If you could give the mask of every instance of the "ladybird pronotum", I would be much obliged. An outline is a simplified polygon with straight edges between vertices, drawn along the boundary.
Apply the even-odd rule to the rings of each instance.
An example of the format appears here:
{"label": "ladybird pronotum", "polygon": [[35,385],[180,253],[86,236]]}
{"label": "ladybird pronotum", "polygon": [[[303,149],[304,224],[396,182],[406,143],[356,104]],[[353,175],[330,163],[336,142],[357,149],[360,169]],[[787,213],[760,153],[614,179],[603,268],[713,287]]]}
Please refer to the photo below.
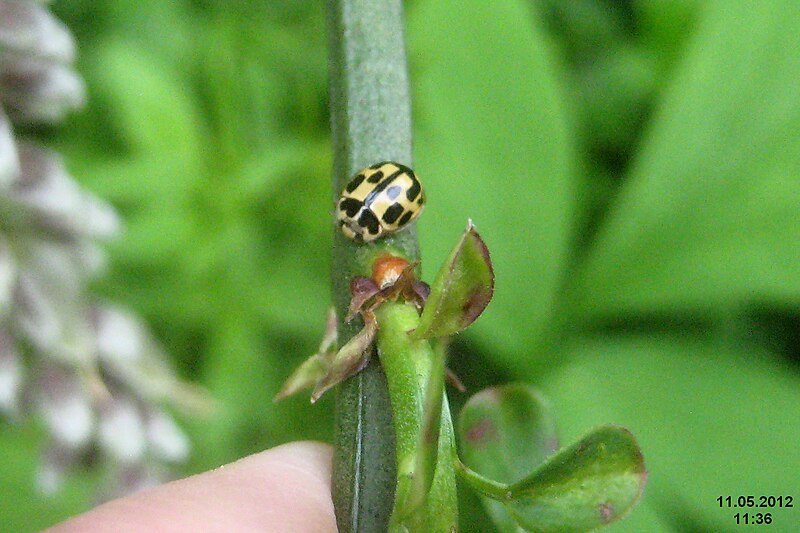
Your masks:
{"label": "ladybird pronotum", "polygon": [[339,227],[345,236],[358,242],[370,242],[380,237],[397,231],[409,225],[421,212],[425,202],[421,184],[412,169],[402,164],[386,161],[371,166],[355,174],[343,190],[337,204],[337,218]]}

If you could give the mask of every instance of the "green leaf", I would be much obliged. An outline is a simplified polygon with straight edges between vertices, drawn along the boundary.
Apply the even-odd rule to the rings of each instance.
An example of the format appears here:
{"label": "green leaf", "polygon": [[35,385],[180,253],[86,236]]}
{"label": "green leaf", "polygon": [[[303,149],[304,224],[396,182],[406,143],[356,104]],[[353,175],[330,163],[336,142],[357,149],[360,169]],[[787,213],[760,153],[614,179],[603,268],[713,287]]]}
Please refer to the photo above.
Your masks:
{"label": "green leaf", "polygon": [[520,530],[541,533],[581,533],[595,530],[623,517],[630,511],[641,495],[646,479],[643,457],[632,434],[624,428],[610,425],[595,429],[577,443],[549,458],[547,462],[523,480],[509,486],[484,477],[468,468],[455,458],[457,468],[462,479],[478,492],[505,505],[512,519],[520,527],[515,529],[511,521],[504,517],[499,524],[503,532]]}
{"label": "green leaf", "polygon": [[346,343],[333,357],[330,361],[325,374],[317,383],[312,393],[311,399],[312,403],[317,401],[326,391],[345,380],[355,375],[365,367],[369,360],[372,350],[373,343],[378,329],[378,325],[373,315],[366,314],[364,318],[364,327]]}
{"label": "green leaf", "polygon": [[530,364],[517,355],[530,352],[542,336],[559,282],[571,234],[571,223],[576,197],[573,154],[564,109],[547,43],[529,2],[521,0],[499,0],[491,3],[478,0],[419,0],[409,8],[408,29],[415,108],[415,167],[430,199],[418,223],[422,247],[426,252],[424,265],[439,265],[451,248],[452,235],[467,217],[473,219],[492,248],[492,257],[498,285],[492,306],[472,329],[504,365],[519,369]]}
{"label": "green leaf", "polygon": [[624,427],[604,426],[595,430],[575,444],[547,458],[557,447],[555,425],[548,407],[534,389],[522,384],[512,384],[483,391],[469,401],[462,412],[459,423],[459,432],[465,459],[481,473],[462,472],[462,476],[486,496],[498,501],[486,507],[502,532],[518,531],[516,524],[528,531],[545,532],[575,532],[588,531],[604,525],[625,515],[641,494],[646,476],[642,455],[632,435]]}
{"label": "green leaf", "polygon": [[[648,457],[648,470],[652,473],[643,503],[652,513],[697,526],[706,531],[733,531],[732,516],[735,510],[719,507],[717,496],[748,494],[796,494],[800,448],[786,444],[800,441],[800,375],[764,349],[661,335],[639,335],[620,339],[588,338],[574,341],[563,354],[572,362],[553,373],[543,386],[560,414],[559,422],[565,433],[574,435],[581,428],[598,420],[614,420],[632,429]],[[785,533],[796,531],[796,522],[789,513],[776,514],[770,531]],[[610,531],[634,533],[645,529],[627,526],[639,516],[638,511]]]}
{"label": "green leaf", "polygon": [[460,332],[473,323],[484,310],[491,300],[494,286],[494,275],[488,249],[470,220],[464,233],[437,275],[420,319],[420,324],[411,335],[416,339],[425,339],[449,336]]}
{"label": "green leaf", "polygon": [[627,429],[616,426],[603,426],[593,431],[575,444],[553,456],[539,469],[530,476],[509,487],[507,506],[523,528],[540,533],[576,533],[594,530],[620,518],[629,512],[640,496],[646,480],[646,473],[641,452],[633,436]]}
{"label": "green leaf", "polygon": [[572,297],[572,304],[583,314],[590,316],[648,312],[715,312],[753,302],[800,306],[800,239],[795,237],[800,224],[800,89],[800,56],[794,52],[800,47],[800,8],[794,0],[752,3],[717,1],[704,8],[695,36],[662,103],[629,178],[598,237]]}
{"label": "green leaf", "polygon": [[[482,475],[505,484],[510,484],[522,479],[542,463],[546,457],[558,449],[558,442],[555,422],[548,404],[534,388],[524,384],[509,384],[484,390],[474,395],[464,406],[459,414],[458,429],[462,455],[466,463]],[[482,502],[499,530],[503,532],[514,532],[519,530],[514,520],[502,503],[483,497]]]}
{"label": "green leaf", "polygon": [[90,58],[90,79],[94,82],[97,92],[114,103],[105,119],[111,122],[127,147],[135,154],[158,154],[166,161],[178,160],[184,164],[183,173],[174,177],[186,179],[196,170],[201,153],[201,120],[198,108],[189,95],[188,84],[171,65],[130,40],[114,38],[97,48],[96,56]]}
{"label": "green leaf", "polygon": [[525,384],[517,383],[486,389],[474,395],[464,406],[459,416],[458,428],[462,452],[468,464],[483,475],[505,484],[510,484],[520,480],[541,464],[546,458],[558,449],[558,440],[555,421],[549,405],[535,389]]}
{"label": "green leaf", "polygon": [[317,352],[303,362],[287,379],[272,401],[277,402],[306,388],[313,388],[325,375],[329,368],[330,362],[336,355],[335,349],[332,349],[338,338],[337,319],[335,309],[331,307],[327,315],[324,335]]}

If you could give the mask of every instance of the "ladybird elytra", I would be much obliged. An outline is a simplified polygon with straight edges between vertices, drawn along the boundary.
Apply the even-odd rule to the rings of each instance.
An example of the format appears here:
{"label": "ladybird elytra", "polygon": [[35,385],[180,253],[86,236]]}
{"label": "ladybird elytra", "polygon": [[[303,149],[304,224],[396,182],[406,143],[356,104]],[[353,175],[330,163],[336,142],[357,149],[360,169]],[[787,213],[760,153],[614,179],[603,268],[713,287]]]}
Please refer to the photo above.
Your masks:
{"label": "ladybird elytra", "polygon": [[409,225],[421,213],[425,200],[421,184],[412,169],[396,162],[386,161],[371,166],[355,174],[344,188],[337,203],[337,218],[339,227],[345,236],[357,242],[370,242],[380,237],[397,231]]}

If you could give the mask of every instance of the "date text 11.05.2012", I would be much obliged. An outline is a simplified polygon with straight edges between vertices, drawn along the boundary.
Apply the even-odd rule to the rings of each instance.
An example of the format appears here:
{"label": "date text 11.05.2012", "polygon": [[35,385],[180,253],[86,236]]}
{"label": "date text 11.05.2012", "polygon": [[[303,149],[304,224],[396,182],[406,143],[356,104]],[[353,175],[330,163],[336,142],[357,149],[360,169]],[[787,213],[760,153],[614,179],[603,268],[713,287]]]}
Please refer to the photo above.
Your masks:
{"label": "date text 11.05.2012", "polygon": [[733,508],[789,508],[794,507],[794,500],[792,496],[765,496],[744,495],[740,496],[720,496],[716,499],[720,507]]}

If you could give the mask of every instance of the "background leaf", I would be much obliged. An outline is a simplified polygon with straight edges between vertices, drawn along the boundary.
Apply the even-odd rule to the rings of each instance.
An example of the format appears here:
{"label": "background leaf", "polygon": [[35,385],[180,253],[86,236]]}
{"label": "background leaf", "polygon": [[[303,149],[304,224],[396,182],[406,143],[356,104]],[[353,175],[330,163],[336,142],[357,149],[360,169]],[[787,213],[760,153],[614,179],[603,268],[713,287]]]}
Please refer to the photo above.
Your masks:
{"label": "background leaf", "polygon": [[529,351],[539,342],[550,313],[571,233],[571,216],[574,206],[573,155],[561,100],[553,73],[553,61],[542,33],[525,2],[517,0],[503,0],[489,4],[475,0],[464,1],[417,1],[407,16],[414,80],[416,169],[427,190],[428,204],[419,224],[420,240],[425,253],[423,269],[428,277],[441,265],[465,219],[472,218],[491,250],[497,282],[494,303],[474,326],[474,333],[505,366],[523,365],[516,354]]}
{"label": "background leaf", "polygon": [[[576,341],[565,351],[575,361],[554,374],[543,386],[560,416],[566,436],[573,438],[595,420],[612,420],[629,428],[636,436],[647,459],[649,478],[642,505],[651,506],[675,528],[703,529],[710,531],[734,531],[733,515],[739,510],[719,507],[716,497],[753,492],[759,494],[795,494],[800,457],[800,450],[786,444],[800,440],[800,374],[786,372],[785,365],[768,352],[750,345],[732,345],[713,340],[684,339],[674,336],[637,335],[624,338],[588,338]],[[794,531],[796,509],[773,510],[775,520],[770,527],[775,531]],[[640,531],[625,520],[608,531]]]}
{"label": "background leaf", "polygon": [[753,5],[714,1],[705,9],[695,37],[669,87],[630,176],[593,245],[572,302],[582,312],[593,316],[626,313],[700,312],[708,314],[749,303],[800,304],[800,244],[795,229],[800,227],[800,181],[797,177],[800,160],[800,87],[795,81],[800,75],[800,56],[785,52],[800,47],[800,7],[790,0]]}

